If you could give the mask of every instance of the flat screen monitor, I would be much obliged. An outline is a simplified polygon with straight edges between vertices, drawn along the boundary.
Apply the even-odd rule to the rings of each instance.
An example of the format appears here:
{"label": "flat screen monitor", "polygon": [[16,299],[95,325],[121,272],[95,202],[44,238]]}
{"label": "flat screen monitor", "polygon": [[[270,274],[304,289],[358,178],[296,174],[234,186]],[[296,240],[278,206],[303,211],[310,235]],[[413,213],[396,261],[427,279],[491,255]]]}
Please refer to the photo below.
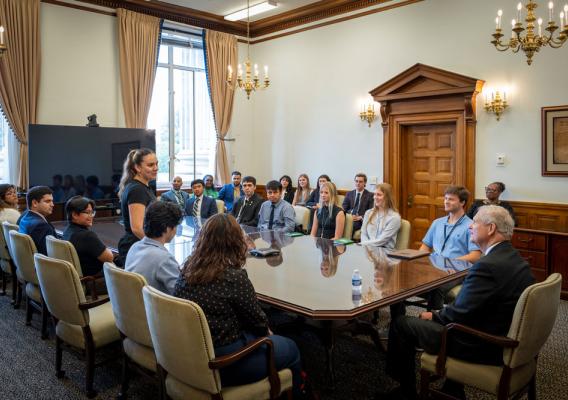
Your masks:
{"label": "flat screen monitor", "polygon": [[155,151],[155,130],[123,128],[84,127],[29,124],[29,177],[30,187],[41,185],[50,186],[54,191],[54,199],[56,203],[64,202],[73,195],[82,194],[95,200],[108,199],[113,199],[117,197],[117,187],[125,158],[130,150],[144,147]]}

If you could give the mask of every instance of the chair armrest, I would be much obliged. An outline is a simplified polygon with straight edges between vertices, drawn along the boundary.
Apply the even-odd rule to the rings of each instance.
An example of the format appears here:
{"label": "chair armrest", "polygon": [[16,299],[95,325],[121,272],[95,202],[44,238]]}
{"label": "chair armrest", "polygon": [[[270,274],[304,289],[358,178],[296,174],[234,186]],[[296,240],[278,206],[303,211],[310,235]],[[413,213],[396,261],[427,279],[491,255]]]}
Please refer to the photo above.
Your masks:
{"label": "chair armrest", "polygon": [[276,399],[280,393],[280,381],[274,360],[274,355],[273,342],[267,337],[262,337],[250,343],[246,346],[235,352],[221,357],[217,357],[209,362],[209,369],[219,369],[230,365],[246,356],[266,343],[267,346],[267,362],[268,378],[270,385],[270,399]]}
{"label": "chair armrest", "polygon": [[103,280],[104,282],[104,276],[99,275],[95,275],[93,276],[85,276],[81,278],[80,277],[80,282],[90,286],[91,292],[91,296],[93,300],[97,300],[98,298],[97,292],[96,289],[96,282],[99,281]]}
{"label": "chair armrest", "polygon": [[92,301],[82,302],[84,303],[79,303],[79,309],[82,310],[86,310],[97,307],[110,301],[110,297],[106,297],[102,298],[94,299]]}
{"label": "chair armrest", "polygon": [[456,323],[450,323],[445,326],[442,332],[441,345],[440,350],[436,362],[436,371],[439,376],[444,376],[447,357],[447,351],[448,335],[451,330],[456,330],[478,338],[489,343],[498,345],[504,348],[514,348],[519,345],[519,341],[503,336],[498,336],[486,333],[464,325]]}

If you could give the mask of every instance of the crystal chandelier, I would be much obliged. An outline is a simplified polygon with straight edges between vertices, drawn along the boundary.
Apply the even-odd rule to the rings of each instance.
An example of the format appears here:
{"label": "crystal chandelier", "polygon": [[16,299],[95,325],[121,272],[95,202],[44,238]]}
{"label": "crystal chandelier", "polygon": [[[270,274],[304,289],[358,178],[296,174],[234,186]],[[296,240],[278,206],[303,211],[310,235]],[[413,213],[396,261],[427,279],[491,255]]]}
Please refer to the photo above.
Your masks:
{"label": "crystal chandelier", "polygon": [[[516,53],[522,50],[526,55],[528,65],[531,65],[534,54],[540,51],[541,47],[549,46],[553,48],[560,48],[568,38],[568,4],[564,6],[563,10],[560,14],[560,23],[558,27],[553,17],[554,7],[552,0],[548,3],[549,15],[548,23],[544,29],[547,33],[543,34],[543,22],[542,18],[536,18],[534,10],[539,6],[532,0],[530,0],[525,6],[527,10],[525,19],[526,23],[526,29],[522,24],[523,6],[520,1],[517,6],[517,19],[512,19],[512,30],[511,37],[508,42],[500,42],[503,35],[501,26],[502,10],[499,10],[495,21],[496,25],[495,33],[492,34],[494,40],[490,42],[495,46],[498,51],[505,51],[509,49]],[[560,26],[560,30],[556,37],[552,36]],[[538,25],[538,33],[535,33],[535,21]]]}
{"label": "crystal chandelier", "polygon": [[[250,0],[247,0],[247,57],[244,63],[245,72],[243,78],[243,70],[241,64],[238,63],[236,83],[235,87],[245,91],[247,95],[247,99],[250,99],[250,94],[254,91],[267,88],[270,83],[268,76],[268,66],[264,65],[264,79],[261,83],[259,76],[258,64],[254,64],[254,74],[253,71],[253,64],[250,59]],[[228,76],[227,83],[231,89],[233,88],[232,81],[233,69],[231,65],[228,65]]]}

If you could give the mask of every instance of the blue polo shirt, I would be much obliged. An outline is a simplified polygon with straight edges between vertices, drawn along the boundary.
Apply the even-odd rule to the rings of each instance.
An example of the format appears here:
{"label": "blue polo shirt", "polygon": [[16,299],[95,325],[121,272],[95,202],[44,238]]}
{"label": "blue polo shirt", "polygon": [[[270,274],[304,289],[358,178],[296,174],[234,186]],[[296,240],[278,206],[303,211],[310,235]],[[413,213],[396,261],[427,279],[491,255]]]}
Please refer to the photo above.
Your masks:
{"label": "blue polo shirt", "polygon": [[[449,215],[434,220],[422,241],[427,246],[433,249],[433,253],[451,259],[463,256],[475,250],[480,250],[479,247],[470,240],[469,226],[474,222],[466,214],[455,224],[448,224]],[[445,247],[443,242],[446,242]]]}

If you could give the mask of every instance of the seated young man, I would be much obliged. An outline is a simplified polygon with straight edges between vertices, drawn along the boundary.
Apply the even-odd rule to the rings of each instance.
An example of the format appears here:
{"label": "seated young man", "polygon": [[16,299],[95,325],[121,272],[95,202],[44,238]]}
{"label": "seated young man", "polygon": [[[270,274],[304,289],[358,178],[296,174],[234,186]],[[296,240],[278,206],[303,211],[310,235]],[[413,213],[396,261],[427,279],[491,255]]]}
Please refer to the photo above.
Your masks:
{"label": "seated young man", "polygon": [[[492,335],[505,336],[509,329],[517,302],[524,289],[535,282],[528,263],[511,244],[510,240],[513,234],[514,222],[507,210],[499,206],[491,205],[480,208],[469,228],[472,240],[483,252],[483,256],[477,260],[469,270],[462,287],[454,303],[447,306],[438,312],[422,312],[419,317],[400,316],[391,322],[387,359],[387,373],[402,384],[395,392],[379,398],[416,399],[416,377],[415,366],[416,347],[423,348],[428,354],[436,354],[440,351],[442,330],[448,323],[460,323]],[[503,348],[471,336],[450,335],[448,346],[449,356],[459,358],[471,362],[498,365],[503,364]],[[443,390],[464,398],[463,388],[447,380]]]}
{"label": "seated young man", "polygon": [[353,218],[353,234],[356,231],[361,229],[365,212],[369,209],[373,208],[374,202],[373,197],[373,193],[369,192],[365,187],[367,182],[367,175],[361,172],[356,174],[354,179],[355,185],[355,189],[347,193],[342,204],[343,210],[347,213],[352,214]]}
{"label": "seated young man", "polygon": [[69,223],[63,234],[63,239],[72,243],[76,250],[81,264],[81,268],[84,276],[93,276],[101,273],[104,262],[113,262],[113,253],[104,245],[95,232],[91,231],[95,214],[95,202],[87,198],[80,196],[76,196],[68,200],[65,206],[66,217]]}
{"label": "seated young man", "polygon": [[242,184],[244,196],[239,198],[233,208],[231,213],[236,219],[239,224],[248,226],[257,227],[258,223],[260,209],[263,202],[263,200],[259,195],[255,193],[256,185],[256,179],[251,176],[245,176],[242,180]]}
{"label": "seated young man", "polygon": [[232,183],[223,185],[218,194],[218,199],[224,201],[226,210],[227,212],[231,212],[235,203],[239,198],[243,196],[243,189],[241,185],[241,173],[238,171],[233,171],[231,175]]}
{"label": "seated young man", "polygon": [[146,209],[144,222],[143,226],[145,237],[133,245],[128,252],[125,264],[125,270],[138,273],[144,276],[150,286],[169,294],[173,294],[176,280],[179,276],[180,266],[170,252],[166,249],[165,244],[170,242],[175,237],[177,226],[181,223],[182,211],[175,203],[161,201],[150,204]]}
{"label": "seated young man", "polygon": [[292,206],[287,202],[281,199],[281,193],[282,187],[280,182],[273,180],[266,183],[267,196],[268,200],[264,202],[261,206],[259,214],[258,228],[262,230],[275,230],[283,232],[293,232],[295,228],[295,212]]}
{"label": "seated young man", "polygon": [[182,209],[184,209],[185,205],[188,200],[190,196],[187,192],[181,190],[182,184],[183,186],[183,181],[181,177],[177,176],[173,178],[171,185],[172,189],[162,194],[160,198],[161,201],[167,201],[175,203]]}
{"label": "seated young man", "polygon": [[17,222],[19,226],[19,232],[30,236],[34,242],[39,253],[47,255],[46,246],[46,236],[51,235],[58,237],[54,228],[45,218],[52,214],[54,205],[52,191],[48,186],[37,186],[30,189],[26,196],[26,200],[28,209],[21,215]]}
{"label": "seated young man", "polygon": [[194,196],[187,200],[185,206],[185,214],[188,216],[192,216],[206,219],[218,213],[218,210],[216,200],[204,195],[204,183],[202,179],[197,179],[191,182],[191,186]]}

